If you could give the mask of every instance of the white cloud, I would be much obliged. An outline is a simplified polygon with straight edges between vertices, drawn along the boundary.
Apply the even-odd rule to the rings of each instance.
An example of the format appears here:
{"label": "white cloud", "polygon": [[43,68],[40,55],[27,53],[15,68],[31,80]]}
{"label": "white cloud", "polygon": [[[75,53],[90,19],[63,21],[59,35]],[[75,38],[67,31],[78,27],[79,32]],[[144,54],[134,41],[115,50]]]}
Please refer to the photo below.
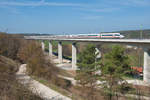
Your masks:
{"label": "white cloud", "polygon": [[41,0],[37,2],[29,1],[31,2],[28,1],[24,2],[10,1],[0,2],[0,6],[9,6],[7,7],[20,6],[31,7],[46,6],[60,6],[75,7],[79,7],[77,8],[84,11],[93,12],[111,12],[115,10],[119,10],[116,8],[108,8],[106,7],[102,8],[97,8],[99,7],[95,8],[93,4],[88,4],[74,3],[67,3],[53,2],[46,2],[45,0]]}
{"label": "white cloud", "polygon": [[84,4],[68,3],[63,3],[49,2],[45,2],[45,0],[41,0],[40,2],[0,2],[0,5],[3,6],[33,6],[31,7],[38,6],[84,6]]}

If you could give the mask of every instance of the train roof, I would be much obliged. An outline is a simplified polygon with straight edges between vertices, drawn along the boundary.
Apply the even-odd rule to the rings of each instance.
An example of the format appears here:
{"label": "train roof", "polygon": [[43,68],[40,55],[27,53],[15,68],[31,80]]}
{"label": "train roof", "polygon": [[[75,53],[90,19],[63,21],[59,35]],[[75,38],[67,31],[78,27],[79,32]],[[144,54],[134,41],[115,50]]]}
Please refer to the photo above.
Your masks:
{"label": "train roof", "polygon": [[102,34],[121,34],[119,33],[99,33]]}
{"label": "train roof", "polygon": [[95,33],[93,34],[76,34],[79,35],[99,35],[99,33]]}

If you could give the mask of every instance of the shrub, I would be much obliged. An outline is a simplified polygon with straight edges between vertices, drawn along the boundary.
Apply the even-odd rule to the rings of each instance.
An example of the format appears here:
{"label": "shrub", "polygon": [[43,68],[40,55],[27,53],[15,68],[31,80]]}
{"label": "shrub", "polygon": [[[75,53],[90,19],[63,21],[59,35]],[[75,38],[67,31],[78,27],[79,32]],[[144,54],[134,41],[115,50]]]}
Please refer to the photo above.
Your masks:
{"label": "shrub", "polygon": [[0,55],[6,56],[13,59],[17,59],[17,53],[19,50],[21,42],[20,43],[21,40],[11,36],[12,35],[9,35],[5,33],[0,33],[0,48],[1,46],[0,51]]}
{"label": "shrub", "polygon": [[0,100],[40,100],[42,99],[37,96],[33,94],[23,86],[19,83],[18,82],[16,79],[15,73],[16,73],[18,69],[18,65],[20,64],[18,64],[12,60],[2,56],[0,56],[0,92],[1,90],[0,95]]}
{"label": "shrub", "polygon": [[60,78],[57,76],[60,70],[51,63],[51,60],[45,56],[42,50],[40,45],[38,45],[40,44],[34,41],[32,41],[28,42],[24,43],[24,44],[20,50],[20,53],[19,51],[18,55],[23,62],[27,63],[27,70],[30,75],[33,75],[38,77],[43,78],[53,83],[54,84],[63,88],[68,88],[66,87],[70,86],[71,82]]}
{"label": "shrub", "polygon": [[57,77],[56,77],[52,79],[51,82],[56,85],[64,89],[69,89],[67,88],[71,87],[71,81],[69,80],[64,79]]}
{"label": "shrub", "polygon": [[63,54],[66,56],[72,56],[72,49],[71,44],[67,45],[63,45]]}

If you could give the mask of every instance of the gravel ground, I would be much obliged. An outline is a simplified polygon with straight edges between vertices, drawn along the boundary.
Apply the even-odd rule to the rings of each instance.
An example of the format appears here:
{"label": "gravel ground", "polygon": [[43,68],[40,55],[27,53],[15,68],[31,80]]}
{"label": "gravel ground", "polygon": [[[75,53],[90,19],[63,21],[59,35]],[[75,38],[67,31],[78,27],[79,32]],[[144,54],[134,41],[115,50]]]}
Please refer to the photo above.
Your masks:
{"label": "gravel ground", "polygon": [[64,96],[61,94],[57,92],[42,84],[35,80],[34,80],[29,76],[25,74],[26,70],[26,64],[23,64],[21,65],[19,70],[16,74],[17,79],[24,85],[27,85],[32,92],[38,95],[45,100],[71,100],[71,99],[65,96]]}

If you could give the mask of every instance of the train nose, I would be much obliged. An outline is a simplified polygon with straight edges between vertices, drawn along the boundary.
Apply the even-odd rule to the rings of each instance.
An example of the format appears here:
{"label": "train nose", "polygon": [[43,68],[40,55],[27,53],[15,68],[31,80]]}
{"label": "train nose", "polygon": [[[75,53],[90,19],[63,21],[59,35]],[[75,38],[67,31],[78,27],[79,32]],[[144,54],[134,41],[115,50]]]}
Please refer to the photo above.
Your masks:
{"label": "train nose", "polygon": [[122,38],[126,37],[122,35],[120,37]]}

